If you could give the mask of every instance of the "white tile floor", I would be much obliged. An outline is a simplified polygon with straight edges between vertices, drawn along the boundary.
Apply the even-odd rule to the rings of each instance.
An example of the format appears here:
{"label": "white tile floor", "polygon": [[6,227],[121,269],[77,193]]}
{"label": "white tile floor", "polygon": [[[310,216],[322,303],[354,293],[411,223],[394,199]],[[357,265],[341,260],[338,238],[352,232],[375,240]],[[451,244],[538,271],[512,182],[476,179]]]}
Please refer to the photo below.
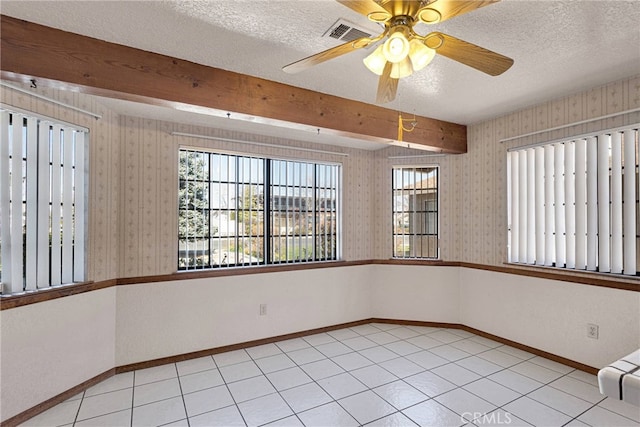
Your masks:
{"label": "white tile floor", "polygon": [[380,324],[369,324],[186,361],[117,375],[26,422],[24,426],[192,426],[411,426],[583,426],[640,426],[640,408],[606,398],[598,392],[596,377],[523,351],[460,330]]}

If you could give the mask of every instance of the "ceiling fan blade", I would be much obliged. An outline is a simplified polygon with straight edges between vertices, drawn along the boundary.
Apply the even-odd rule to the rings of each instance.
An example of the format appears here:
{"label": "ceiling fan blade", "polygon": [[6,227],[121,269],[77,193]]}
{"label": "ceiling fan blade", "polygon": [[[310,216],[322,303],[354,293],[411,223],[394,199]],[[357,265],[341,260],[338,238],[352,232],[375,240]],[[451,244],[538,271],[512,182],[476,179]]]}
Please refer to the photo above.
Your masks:
{"label": "ceiling fan blade", "polygon": [[379,16],[383,16],[385,13],[390,19],[391,14],[374,1],[372,0],[335,0],[339,3],[362,15],[367,16],[375,12]]}
{"label": "ceiling fan blade", "polygon": [[509,69],[514,63],[513,59],[473,44],[439,32],[434,32],[427,35],[424,40],[425,45],[435,50],[439,54],[493,76],[500,75]]}
{"label": "ceiling fan blade", "polygon": [[427,6],[420,9],[417,14],[418,19],[422,22],[429,24],[445,21],[452,18],[478,9],[498,2],[501,0],[437,0]]}
{"label": "ceiling fan blade", "polygon": [[382,74],[379,81],[376,99],[376,103],[386,103],[391,101],[395,99],[397,91],[398,83],[398,79],[391,78],[391,74],[393,63],[387,61]]}
{"label": "ceiling fan blade", "polygon": [[357,39],[329,49],[289,64],[283,67],[283,71],[290,73],[296,73],[307,69],[313,66],[353,51],[367,46],[371,43],[378,40],[378,38],[372,39],[368,37],[363,37],[358,39]]}

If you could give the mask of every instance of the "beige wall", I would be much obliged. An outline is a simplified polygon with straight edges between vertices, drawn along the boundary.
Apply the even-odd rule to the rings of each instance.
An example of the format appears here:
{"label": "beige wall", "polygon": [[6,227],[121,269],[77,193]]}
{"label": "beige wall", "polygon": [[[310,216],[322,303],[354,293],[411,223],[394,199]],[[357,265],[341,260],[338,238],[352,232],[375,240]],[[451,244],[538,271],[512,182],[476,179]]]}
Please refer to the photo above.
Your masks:
{"label": "beige wall", "polygon": [[370,283],[368,289],[371,300],[371,316],[376,318],[409,320],[433,322],[454,323],[460,323],[459,288],[459,268],[428,266],[370,265],[374,279]]}
{"label": "beige wall", "polygon": [[116,327],[114,315],[116,308],[116,288],[110,288],[62,298],[0,312],[0,419],[3,421],[50,398],[115,367],[115,353]]}
{"label": "beige wall", "polygon": [[[372,279],[370,265],[238,276],[165,282],[117,287],[116,336],[115,348],[117,366],[270,337],[369,318],[371,309],[368,289]],[[267,304],[267,315],[259,316],[260,304]]]}
{"label": "beige wall", "polygon": [[[499,273],[474,269],[461,268],[459,285],[460,323],[480,330],[595,367],[602,367],[640,348],[640,292],[635,292],[550,280]],[[587,337],[587,324],[599,325],[599,336],[597,340]]]}

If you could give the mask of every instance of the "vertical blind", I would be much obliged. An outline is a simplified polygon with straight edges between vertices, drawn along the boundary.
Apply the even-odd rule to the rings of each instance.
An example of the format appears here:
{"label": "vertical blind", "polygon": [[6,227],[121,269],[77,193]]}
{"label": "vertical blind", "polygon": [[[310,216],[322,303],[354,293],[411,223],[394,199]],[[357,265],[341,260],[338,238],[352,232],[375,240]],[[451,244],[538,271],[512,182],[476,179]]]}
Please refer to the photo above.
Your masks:
{"label": "vertical blind", "polygon": [[2,110],[0,114],[0,274],[3,295],[46,288],[85,280],[85,173],[85,131],[73,128],[67,125],[20,113]]}
{"label": "vertical blind", "polygon": [[639,227],[638,195],[639,191],[638,172],[638,131],[637,126],[600,133],[596,135],[539,145],[513,149],[507,153],[508,194],[508,262],[629,275],[636,275],[637,271],[640,239],[637,234]]}

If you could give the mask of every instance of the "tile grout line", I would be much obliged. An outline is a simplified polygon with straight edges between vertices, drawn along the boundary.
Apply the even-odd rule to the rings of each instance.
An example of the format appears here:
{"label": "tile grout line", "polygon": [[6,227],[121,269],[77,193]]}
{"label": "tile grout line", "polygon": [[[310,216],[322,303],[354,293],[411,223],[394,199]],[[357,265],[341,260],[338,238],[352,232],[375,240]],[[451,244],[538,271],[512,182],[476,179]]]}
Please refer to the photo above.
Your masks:
{"label": "tile grout line", "polygon": [[133,426],[133,419],[134,409],[133,411],[134,405],[135,393],[136,383],[135,378],[136,380],[136,371],[133,372],[132,384],[132,388],[131,407],[130,426]]}
{"label": "tile grout line", "polygon": [[[211,411],[204,412],[201,414],[196,415],[193,417],[197,416],[212,412],[232,406],[234,406],[240,415],[246,427],[248,424],[244,415],[240,409],[237,402],[230,389],[226,380],[223,375],[221,370],[222,366],[220,367],[213,356],[212,357],[214,364],[218,370],[223,381],[223,383],[233,402],[233,404],[218,408]],[[241,350],[246,353],[246,349]],[[190,418],[187,412],[187,418]],[[227,366],[232,366],[230,365],[224,365]],[[214,388],[216,387],[211,387]]]}
{"label": "tile grout line", "polygon": [[[185,400],[181,382],[181,376],[180,376],[178,368],[177,363],[174,363],[174,368],[175,366],[177,378],[180,391],[180,396],[182,401],[186,419],[187,423],[187,427],[190,427],[190,422],[186,406],[186,402]],[[214,360],[214,364],[215,366],[215,362]],[[132,412],[133,414],[133,409]]]}
{"label": "tile grout line", "polygon": [[[254,361],[256,360],[249,353],[249,356],[256,365],[266,379],[273,388],[278,395],[285,403],[289,408],[294,416],[304,425],[302,421],[299,417],[297,412],[293,409],[287,400],[282,396],[281,391],[275,386],[271,380],[259,365]],[[294,366],[299,368],[298,364],[279,346],[275,343],[276,346],[282,353],[285,356],[294,364]],[[291,415],[279,419],[270,421],[263,424],[268,424],[274,422],[285,419],[291,416]],[[274,371],[270,373],[276,372],[280,372],[278,371]],[[311,346],[312,349],[316,347]],[[284,369],[290,369],[289,367]]]}
{"label": "tile grout line", "polygon": [[82,395],[80,399],[80,405],[79,403],[78,408],[76,411],[72,424],[73,425],[75,426],[75,424],[77,421],[78,416],[84,400],[86,392],[86,390],[84,390],[83,392],[82,390]]}

